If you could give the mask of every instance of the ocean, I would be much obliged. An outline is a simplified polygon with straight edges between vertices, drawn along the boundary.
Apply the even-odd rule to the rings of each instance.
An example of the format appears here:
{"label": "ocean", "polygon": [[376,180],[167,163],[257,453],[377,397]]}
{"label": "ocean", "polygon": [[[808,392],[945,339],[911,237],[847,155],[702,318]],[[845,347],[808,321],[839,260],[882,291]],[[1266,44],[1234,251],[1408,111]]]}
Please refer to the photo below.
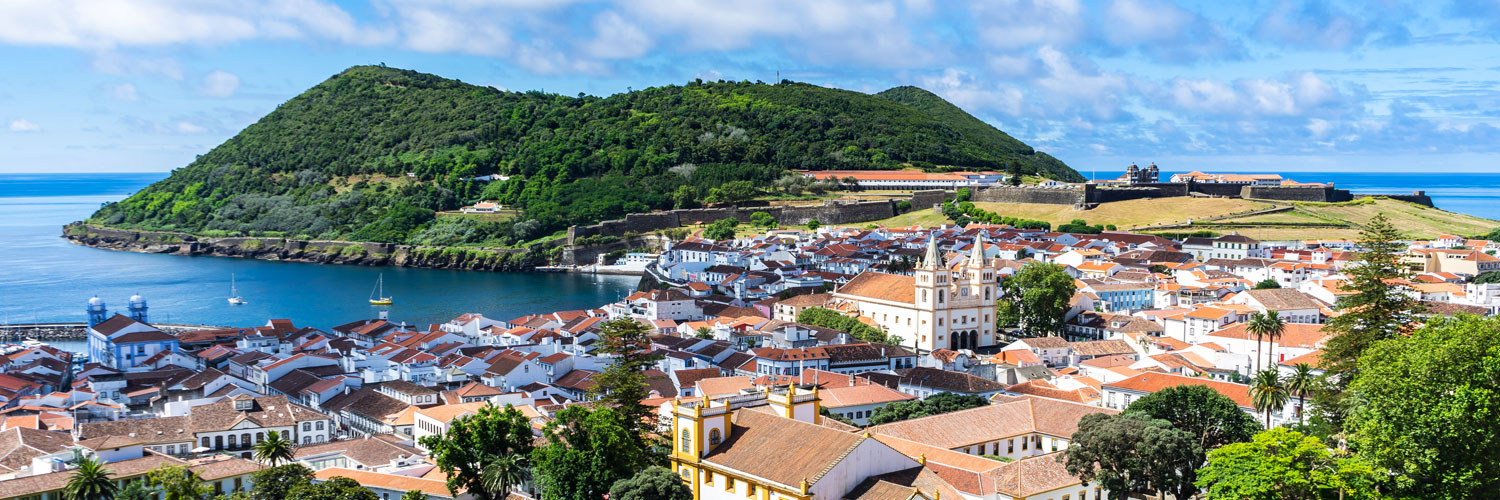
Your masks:
{"label": "ocean", "polygon": [[[0,174],[0,315],[0,323],[84,322],[84,302],[96,295],[105,300],[111,311],[124,312],[128,296],[139,293],[148,300],[152,322],[247,326],[263,325],[270,318],[286,318],[298,325],[325,328],[359,319],[376,317],[381,309],[366,302],[378,277],[383,274],[386,292],[397,302],[388,308],[391,320],[423,325],[442,321],[470,311],[505,320],[525,314],[598,307],[628,294],[638,281],[635,277],[540,273],[505,273],[287,263],[244,259],[143,254],[95,249],[72,244],[60,237],[62,225],[85,218],[102,203],[117,200],[165,176],[164,172],[144,174]],[[1335,182],[1337,186],[1359,192],[1396,193],[1425,190],[1439,208],[1500,220],[1500,173],[1462,174],[1396,173],[1361,174],[1292,172],[1281,175],[1300,181]],[[247,305],[228,305],[231,275]]]}
{"label": "ocean", "polygon": [[[85,322],[85,301],[97,294],[112,312],[126,313],[127,298],[138,293],[147,299],[151,322],[232,326],[259,326],[274,318],[291,319],[296,325],[326,328],[356,320],[376,317],[381,309],[388,309],[390,320],[426,326],[472,311],[503,320],[527,314],[599,307],[633,291],[638,277],[548,273],[509,273],[288,263],[245,259],[145,254],[104,250],[75,245],[60,237],[62,225],[87,217],[104,202],[119,200],[166,175],[156,174],[0,174],[0,304],[0,323]],[[386,294],[395,297],[394,306],[373,307],[367,302],[378,277],[383,274]],[[229,305],[231,274],[246,305]]]}

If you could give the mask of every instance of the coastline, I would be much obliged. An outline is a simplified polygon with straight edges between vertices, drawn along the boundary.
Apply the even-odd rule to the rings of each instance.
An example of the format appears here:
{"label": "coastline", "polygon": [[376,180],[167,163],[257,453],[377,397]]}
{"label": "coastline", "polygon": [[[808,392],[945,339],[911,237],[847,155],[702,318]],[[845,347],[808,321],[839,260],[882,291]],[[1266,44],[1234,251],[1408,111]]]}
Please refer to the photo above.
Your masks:
{"label": "coastline", "polygon": [[106,250],[176,255],[225,257],[308,263],[511,272],[533,271],[538,265],[537,258],[524,249],[488,248],[427,247],[382,243],[253,237],[202,238],[191,234],[171,232],[123,230],[76,222],[63,226],[63,237],[73,244]]}
{"label": "coastline", "polygon": [[[75,322],[56,322],[52,323],[37,323],[0,325],[0,341],[9,342],[31,339],[42,341],[53,340],[82,340],[87,338],[87,323]],[[202,325],[168,324],[153,324],[153,326],[163,331],[174,335],[189,331],[226,328],[221,326]]]}

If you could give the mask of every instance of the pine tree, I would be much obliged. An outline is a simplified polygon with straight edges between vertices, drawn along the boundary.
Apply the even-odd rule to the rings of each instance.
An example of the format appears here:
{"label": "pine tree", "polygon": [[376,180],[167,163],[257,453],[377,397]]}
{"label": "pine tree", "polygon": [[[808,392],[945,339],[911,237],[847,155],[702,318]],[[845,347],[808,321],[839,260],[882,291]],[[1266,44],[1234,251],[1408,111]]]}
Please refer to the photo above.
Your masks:
{"label": "pine tree", "polygon": [[1411,331],[1422,305],[1391,280],[1408,278],[1408,271],[1399,261],[1405,248],[1399,241],[1401,234],[1384,215],[1377,215],[1366,226],[1358,243],[1361,249],[1354,266],[1346,271],[1348,278],[1341,289],[1352,293],[1339,297],[1336,306],[1341,314],[1328,321],[1323,330],[1331,334],[1321,355],[1320,366],[1325,369],[1329,389],[1316,395],[1317,406],[1336,427],[1341,427],[1346,408],[1343,399],[1343,390],[1356,375],[1358,358],[1375,342],[1396,337]]}

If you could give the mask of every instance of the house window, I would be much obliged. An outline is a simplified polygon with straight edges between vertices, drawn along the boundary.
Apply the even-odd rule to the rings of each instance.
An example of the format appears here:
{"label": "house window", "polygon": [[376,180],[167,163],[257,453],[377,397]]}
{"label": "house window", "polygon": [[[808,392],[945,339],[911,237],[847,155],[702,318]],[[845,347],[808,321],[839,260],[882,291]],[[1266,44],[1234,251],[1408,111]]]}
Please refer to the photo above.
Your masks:
{"label": "house window", "polygon": [[691,437],[690,433],[687,429],[683,429],[681,433],[680,442],[681,440],[680,447],[682,453],[691,453]]}
{"label": "house window", "polygon": [[263,432],[257,432],[256,435],[256,442],[259,443],[264,441],[265,439],[265,433]]}
{"label": "house window", "polygon": [[227,444],[229,448],[236,448],[236,435],[228,435],[227,440]]}
{"label": "house window", "polygon": [[205,436],[201,440],[201,447],[205,448],[209,448],[210,446],[210,438]]}
{"label": "house window", "polygon": [[307,435],[303,436],[303,444],[311,444],[312,440],[310,435]]}
{"label": "house window", "polygon": [[246,432],[241,435],[241,442],[242,446],[247,447],[251,446],[251,437],[250,433]]}
{"label": "house window", "polygon": [[1029,440],[1025,438],[1022,438],[1022,448],[1020,448],[1024,451],[1028,450]]}
{"label": "house window", "polygon": [[316,430],[320,431],[325,430],[325,422],[323,421],[319,421],[317,422],[316,423]]}
{"label": "house window", "polygon": [[710,432],[710,446],[717,446],[721,441],[721,435],[719,429],[712,429]]}
{"label": "house window", "polygon": [[303,422],[302,425],[302,431],[305,432],[310,432],[311,430],[311,423],[309,422]]}

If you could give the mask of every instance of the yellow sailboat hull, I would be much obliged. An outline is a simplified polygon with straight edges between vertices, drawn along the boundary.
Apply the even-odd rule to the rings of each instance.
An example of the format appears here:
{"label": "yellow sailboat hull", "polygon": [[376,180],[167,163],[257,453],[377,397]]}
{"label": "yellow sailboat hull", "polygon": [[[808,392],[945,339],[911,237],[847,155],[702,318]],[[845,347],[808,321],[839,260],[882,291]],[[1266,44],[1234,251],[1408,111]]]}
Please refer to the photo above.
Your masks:
{"label": "yellow sailboat hull", "polygon": [[393,305],[393,300],[389,298],[383,298],[381,299],[370,299],[369,302],[372,305]]}

